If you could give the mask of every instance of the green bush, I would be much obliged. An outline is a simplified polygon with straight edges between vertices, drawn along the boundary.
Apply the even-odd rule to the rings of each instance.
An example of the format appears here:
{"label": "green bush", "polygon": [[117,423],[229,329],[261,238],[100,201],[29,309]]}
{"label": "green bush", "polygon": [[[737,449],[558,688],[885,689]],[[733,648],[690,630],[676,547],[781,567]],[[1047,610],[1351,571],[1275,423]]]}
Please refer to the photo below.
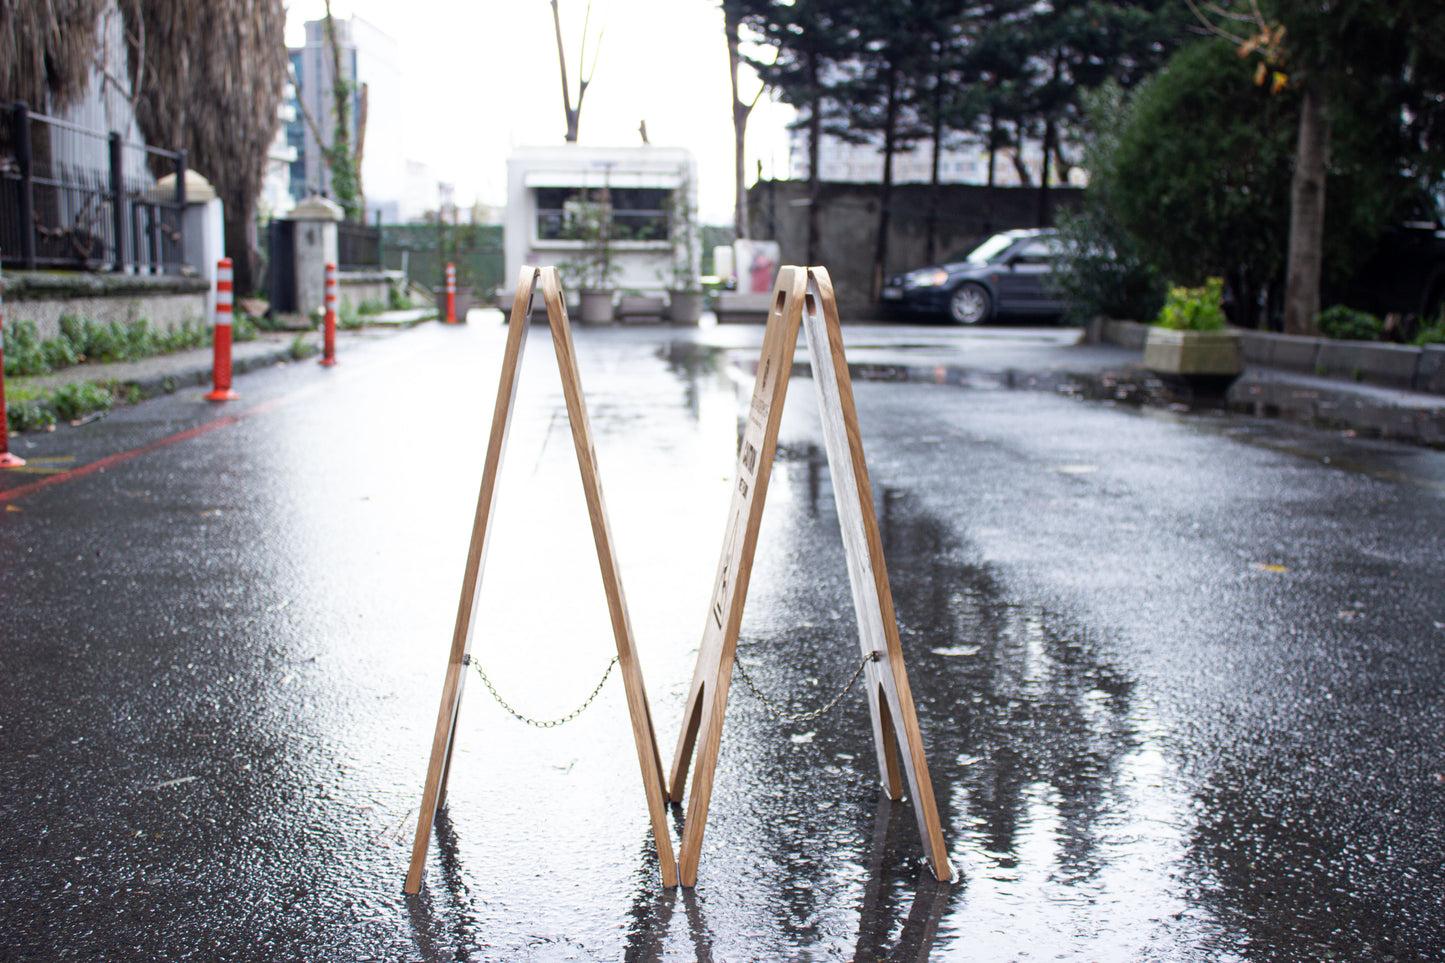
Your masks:
{"label": "green bush", "polygon": [[59,417],[66,420],[73,420],[93,411],[107,410],[112,406],[114,399],[112,393],[103,386],[90,382],[79,382],[62,386],[51,393],[50,402]]}
{"label": "green bush", "polygon": [[4,327],[4,374],[12,377],[44,374],[50,371],[37,328],[33,322],[20,321]]}
{"label": "green bush", "polygon": [[1084,145],[1082,164],[1092,175],[1077,212],[1059,212],[1058,227],[1063,245],[1052,280],[1070,318],[1081,323],[1095,317],[1144,320],[1156,317],[1165,298],[1165,284],[1159,271],[1147,262],[1139,243],[1120,225],[1114,210],[1118,187],[1114,164],[1119,135],[1130,115],[1124,93],[1117,83],[1110,82],[1083,95]]}
{"label": "green bush", "polygon": [[389,284],[387,298],[389,310],[405,310],[412,306],[404,290],[405,284]]}
{"label": "green bush", "polygon": [[1435,321],[1421,328],[1413,343],[1420,346],[1428,344],[1445,344],[1445,309]]}
{"label": "green bush", "polygon": [[50,409],[33,402],[6,405],[6,419],[7,429],[12,432],[43,430],[55,426],[55,415]]}
{"label": "green bush", "polygon": [[380,299],[369,298],[363,299],[357,308],[357,313],[362,316],[370,316],[380,314],[387,310],[387,303]]}
{"label": "green bush", "polygon": [[1315,322],[1324,337],[1338,340],[1379,341],[1383,331],[1383,323],[1372,314],[1342,305],[1334,305],[1316,315]]}
{"label": "green bush", "polygon": [[1226,326],[1226,320],[1222,308],[1223,282],[1221,278],[1213,277],[1207,279],[1204,286],[1196,288],[1171,287],[1156,323],[1164,328],[1187,331],[1212,331],[1223,330]]}
{"label": "green bush", "polygon": [[348,298],[342,297],[337,316],[337,325],[339,329],[347,330],[359,328],[362,324],[358,310]]}

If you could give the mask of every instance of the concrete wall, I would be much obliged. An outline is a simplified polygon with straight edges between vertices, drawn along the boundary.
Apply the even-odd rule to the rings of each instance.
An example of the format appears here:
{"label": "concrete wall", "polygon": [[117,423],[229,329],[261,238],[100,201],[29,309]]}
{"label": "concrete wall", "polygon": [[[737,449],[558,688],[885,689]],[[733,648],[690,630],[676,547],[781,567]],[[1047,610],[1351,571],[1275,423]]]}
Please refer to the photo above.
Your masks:
{"label": "concrete wall", "polygon": [[61,272],[14,272],[6,270],[4,277],[4,319],[7,324],[23,321],[35,322],[41,338],[55,338],[59,333],[59,319],[65,312],[100,322],[129,323],[145,318],[155,329],[168,330],[188,321],[193,324],[210,323],[205,313],[208,287],[204,279],[172,276],[116,276]]}
{"label": "concrete wall", "polygon": [[394,286],[399,286],[405,281],[401,271],[380,271],[358,272],[338,272],[338,297],[343,304],[348,301],[357,308],[365,301],[378,301],[388,305],[390,289]]}
{"label": "concrete wall", "polygon": [[[936,218],[938,242],[935,260],[970,249],[989,235],[1004,230],[1037,226],[1038,190],[1034,188],[996,188],[958,184],[940,185],[936,203],[931,186],[924,184],[894,185],[886,274],[928,265],[926,243],[930,214]],[[827,268],[835,286],[841,316],[856,320],[874,317],[877,312],[869,296],[879,214],[879,185],[844,183],[820,184],[818,263]],[[749,218],[753,237],[779,240],[783,264],[807,264],[808,184],[802,181],[760,181],[749,190]],[[1081,190],[1052,187],[1048,191],[1049,212],[1078,206]]]}

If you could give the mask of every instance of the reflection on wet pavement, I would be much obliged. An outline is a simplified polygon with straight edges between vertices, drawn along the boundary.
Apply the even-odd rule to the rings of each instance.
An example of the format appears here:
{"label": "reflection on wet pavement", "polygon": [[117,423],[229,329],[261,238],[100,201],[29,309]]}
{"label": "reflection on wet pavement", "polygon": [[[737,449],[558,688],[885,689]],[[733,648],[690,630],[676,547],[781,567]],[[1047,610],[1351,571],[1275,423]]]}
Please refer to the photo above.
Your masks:
{"label": "reflection on wet pavement", "polygon": [[[4,930],[22,959],[593,960],[1176,960],[1425,959],[1439,928],[1433,836],[1401,837],[1401,826],[1439,826],[1438,755],[1416,733],[1438,715],[1437,651],[1409,587],[1389,617],[1411,626],[1411,646],[1350,646],[1332,609],[1325,627],[1280,616],[1281,655],[1252,662],[1221,645],[1142,655],[1095,613],[1045,597],[1017,569],[1039,542],[1011,538],[1003,561],[990,554],[1004,510],[1042,514],[1121,504],[1131,490],[1109,462],[1057,445],[1031,475],[969,489],[965,459],[937,467],[972,430],[939,421],[877,431],[884,395],[858,393],[887,561],[910,678],[957,883],[940,887],[926,868],[911,806],[881,796],[866,701],[856,689],[816,724],[783,725],[741,686],[733,686],[697,889],[661,892],[621,685],[611,682],[577,722],[550,732],[520,726],[474,684],[463,701],[451,781],[419,897],[400,895],[480,470],[499,331],[418,330],[380,393],[360,356],[335,371],[327,392],[26,501],[0,540],[0,591],[28,602],[6,612],[0,753],[12,786],[0,851]],[[739,420],[750,385],[725,353],[679,338],[579,331],[578,352],[630,610],[664,756],[677,732],[725,521]],[[538,718],[566,713],[592,688],[611,654],[606,610],[549,343],[533,335],[501,483],[474,653],[509,701]],[[858,664],[852,601],[811,392],[793,385],[737,655],[768,697],[800,710],[826,702]],[[1022,419],[1060,418],[1075,448],[1092,444],[1087,431],[1183,434],[1186,428],[1042,396],[990,394]],[[1134,474],[1161,490],[1189,479],[1196,510],[1218,486],[1187,458],[1218,462],[1219,432],[1198,432]],[[179,398],[114,413],[102,427],[144,440],[194,416]],[[1316,562],[1341,584],[1375,564],[1386,579],[1402,551],[1383,538],[1360,543],[1378,556]],[[1249,700],[1232,701],[1248,672],[1279,661],[1315,701],[1291,702],[1258,681]],[[1160,526],[1109,529],[1153,552],[1189,515],[1175,507]],[[298,371],[250,375],[252,395],[288,397]],[[974,460],[1026,461],[998,438],[968,442]],[[1357,788],[1372,779],[1413,788],[1385,809]],[[1320,732],[1341,732],[1346,770],[1321,766]],[[1399,720],[1371,716],[1381,685],[1402,708]],[[1320,658],[1359,665],[1326,683],[1314,681]],[[901,405],[923,397],[912,385],[878,385]],[[1163,582],[1168,607],[1196,598]],[[1076,578],[1102,594],[1110,584],[1086,570]],[[396,400],[424,397],[431,418]],[[1359,797],[1330,795],[1344,775]],[[979,510],[940,508],[941,493]]]}

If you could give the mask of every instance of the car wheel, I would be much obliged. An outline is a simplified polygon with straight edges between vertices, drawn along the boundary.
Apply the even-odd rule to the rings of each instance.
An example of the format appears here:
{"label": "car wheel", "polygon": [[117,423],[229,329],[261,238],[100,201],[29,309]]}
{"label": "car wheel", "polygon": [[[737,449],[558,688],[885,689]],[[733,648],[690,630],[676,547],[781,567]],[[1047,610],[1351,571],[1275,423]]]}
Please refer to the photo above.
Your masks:
{"label": "car wheel", "polygon": [[965,283],[954,292],[949,303],[949,315],[957,323],[970,325],[985,322],[991,315],[991,299],[986,289],[975,283]]}

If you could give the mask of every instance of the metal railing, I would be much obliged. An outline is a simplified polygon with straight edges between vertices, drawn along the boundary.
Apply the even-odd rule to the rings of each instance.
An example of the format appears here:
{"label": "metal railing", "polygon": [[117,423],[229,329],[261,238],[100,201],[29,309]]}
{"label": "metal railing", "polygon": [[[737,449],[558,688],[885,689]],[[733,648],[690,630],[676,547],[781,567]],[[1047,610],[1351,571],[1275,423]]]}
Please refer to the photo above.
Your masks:
{"label": "metal railing", "polygon": [[[179,273],[184,265],[185,151],[172,152],[124,141],[118,133],[103,133],[30,111],[23,102],[0,106],[0,250],[8,263],[30,270],[42,267],[145,273]],[[155,171],[176,174],[174,188],[158,189]]]}
{"label": "metal railing", "polygon": [[381,229],[344,221],[337,224],[338,266],[342,271],[365,269],[379,270],[382,266]]}

